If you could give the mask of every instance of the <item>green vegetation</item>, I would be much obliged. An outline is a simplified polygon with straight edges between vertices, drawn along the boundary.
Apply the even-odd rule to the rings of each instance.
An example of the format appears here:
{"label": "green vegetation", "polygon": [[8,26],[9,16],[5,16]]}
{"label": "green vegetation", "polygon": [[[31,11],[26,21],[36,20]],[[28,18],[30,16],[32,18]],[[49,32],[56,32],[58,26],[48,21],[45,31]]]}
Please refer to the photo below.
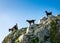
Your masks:
{"label": "green vegetation", "polygon": [[57,38],[56,40],[57,36],[56,38],[57,31],[56,24],[56,19],[55,19],[53,20],[52,20],[50,24],[51,24],[50,33],[50,39],[51,43],[57,43]]}
{"label": "green vegetation", "polygon": [[33,43],[38,43],[39,42],[39,38],[38,37],[34,37],[33,39]]}
{"label": "green vegetation", "polygon": [[18,37],[15,41],[15,43],[19,43]]}

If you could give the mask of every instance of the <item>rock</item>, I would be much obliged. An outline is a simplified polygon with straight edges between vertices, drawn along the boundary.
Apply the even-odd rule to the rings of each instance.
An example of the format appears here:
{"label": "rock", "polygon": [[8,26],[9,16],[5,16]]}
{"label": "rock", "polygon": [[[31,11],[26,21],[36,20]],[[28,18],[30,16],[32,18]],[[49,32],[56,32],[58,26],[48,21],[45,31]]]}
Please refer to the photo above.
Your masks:
{"label": "rock", "polygon": [[[44,17],[41,20],[40,19],[38,24],[34,24],[26,28],[18,29],[17,31],[12,32],[8,35],[4,39],[2,43],[51,43],[51,40],[50,39],[51,39],[51,36],[54,34],[50,35],[51,34],[51,21],[53,20],[54,22],[56,22],[56,28],[57,30],[56,31],[58,31],[58,32],[56,32],[56,38],[58,38],[58,41],[56,41],[60,43],[60,39],[59,39],[60,38],[59,36],[60,36],[59,32],[60,33],[60,15],[57,16],[52,16],[50,19],[49,17],[47,18],[47,17]],[[57,19],[57,20],[54,20]],[[57,22],[56,21],[57,21]],[[52,28],[53,29],[53,28]],[[55,32],[55,31],[54,32]],[[52,33],[53,33],[53,32]]]}

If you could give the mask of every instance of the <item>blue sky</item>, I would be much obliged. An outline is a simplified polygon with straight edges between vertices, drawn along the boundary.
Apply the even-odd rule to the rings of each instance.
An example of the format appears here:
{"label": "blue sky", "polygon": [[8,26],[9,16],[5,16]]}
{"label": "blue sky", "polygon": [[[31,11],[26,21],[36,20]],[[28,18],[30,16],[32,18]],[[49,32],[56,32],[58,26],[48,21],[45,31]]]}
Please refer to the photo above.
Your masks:
{"label": "blue sky", "polygon": [[55,15],[60,14],[60,8],[59,3],[60,5],[60,0],[0,0],[0,43],[1,43],[4,37],[8,34],[9,34],[8,29],[12,27],[17,23],[18,23],[18,25],[19,29],[23,27],[27,27],[28,25],[29,24],[25,21],[28,19],[36,19],[36,23],[37,23],[39,19],[47,15],[45,15],[45,10],[50,11],[54,12],[53,13],[53,15]]}

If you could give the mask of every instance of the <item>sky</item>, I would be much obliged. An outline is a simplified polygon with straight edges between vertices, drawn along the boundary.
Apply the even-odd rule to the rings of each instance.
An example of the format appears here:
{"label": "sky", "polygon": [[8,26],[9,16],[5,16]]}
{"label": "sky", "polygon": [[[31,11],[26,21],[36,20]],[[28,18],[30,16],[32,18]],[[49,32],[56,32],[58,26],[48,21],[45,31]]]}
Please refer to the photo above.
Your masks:
{"label": "sky", "polygon": [[60,0],[0,0],[0,43],[2,42],[2,41],[5,37],[6,36],[10,33],[8,30],[8,29],[12,27],[17,23],[19,28],[19,29],[23,27],[27,27],[29,24],[25,21],[28,19],[29,20],[34,19],[36,20],[35,24],[36,23],[43,17],[47,15],[45,13],[46,9],[48,12],[52,11],[52,14],[55,15],[60,14],[60,7],[59,3],[60,5]]}

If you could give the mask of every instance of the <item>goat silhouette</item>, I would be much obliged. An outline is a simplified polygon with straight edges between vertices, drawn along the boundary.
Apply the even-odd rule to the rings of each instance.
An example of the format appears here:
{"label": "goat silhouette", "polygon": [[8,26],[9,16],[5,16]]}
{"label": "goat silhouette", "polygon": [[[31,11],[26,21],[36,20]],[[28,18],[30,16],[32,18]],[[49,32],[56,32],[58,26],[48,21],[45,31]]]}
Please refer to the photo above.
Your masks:
{"label": "goat silhouette", "polygon": [[9,32],[14,30],[18,30],[18,28],[17,24],[15,25],[10,29],[9,28]]}
{"label": "goat silhouette", "polygon": [[26,20],[31,26],[31,23],[33,23],[33,25],[35,20]]}
{"label": "goat silhouette", "polygon": [[47,16],[52,15],[52,12],[49,12],[45,11],[45,12]]}

